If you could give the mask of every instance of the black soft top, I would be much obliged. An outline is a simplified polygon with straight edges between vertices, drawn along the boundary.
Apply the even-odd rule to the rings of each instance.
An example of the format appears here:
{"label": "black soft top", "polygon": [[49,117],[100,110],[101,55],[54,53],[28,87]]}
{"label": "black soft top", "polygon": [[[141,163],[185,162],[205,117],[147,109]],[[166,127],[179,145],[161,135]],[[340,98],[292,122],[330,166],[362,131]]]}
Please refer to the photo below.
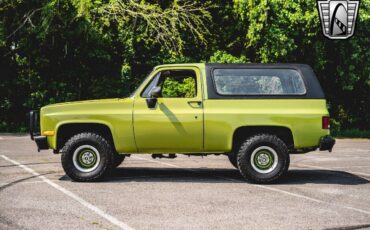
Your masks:
{"label": "black soft top", "polygon": [[[325,96],[318,80],[317,79],[315,74],[310,66],[306,64],[292,64],[288,63],[270,64],[256,64],[250,63],[252,64],[205,64],[206,68],[206,76],[208,96],[209,99],[225,99],[229,98],[240,99],[264,99],[268,98],[275,99],[325,99]],[[303,95],[221,95],[217,93],[214,83],[213,76],[213,71],[216,69],[293,69],[297,71],[301,75],[306,87],[306,93]]]}

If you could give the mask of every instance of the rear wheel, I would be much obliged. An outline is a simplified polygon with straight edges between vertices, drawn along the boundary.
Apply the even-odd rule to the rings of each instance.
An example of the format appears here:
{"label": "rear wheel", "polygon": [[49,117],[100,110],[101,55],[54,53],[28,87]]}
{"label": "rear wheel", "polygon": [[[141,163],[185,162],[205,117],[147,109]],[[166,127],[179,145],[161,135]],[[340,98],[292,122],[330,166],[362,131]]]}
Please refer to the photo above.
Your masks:
{"label": "rear wheel", "polygon": [[62,150],[62,157],[61,159],[63,168],[66,173],[72,180],[77,181],[85,182],[90,181],[95,181],[101,178],[108,173],[111,167],[112,163],[114,159],[114,152],[112,147],[107,140],[103,137],[97,134],[93,133],[81,133],[76,135],[69,139],[65,145]]}
{"label": "rear wheel", "polygon": [[288,149],[284,142],[275,135],[265,134],[261,134],[259,135],[253,136],[246,140],[241,146],[238,153],[238,166],[239,170],[243,177],[249,181],[256,183],[269,183],[278,180],[288,169],[290,161]]}

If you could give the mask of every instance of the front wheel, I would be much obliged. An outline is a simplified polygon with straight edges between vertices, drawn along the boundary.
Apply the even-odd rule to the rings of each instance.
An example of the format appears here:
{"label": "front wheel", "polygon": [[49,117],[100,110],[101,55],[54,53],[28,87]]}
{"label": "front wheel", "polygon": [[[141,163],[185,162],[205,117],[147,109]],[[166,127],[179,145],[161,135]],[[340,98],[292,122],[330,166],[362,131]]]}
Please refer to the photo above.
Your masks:
{"label": "front wheel", "polygon": [[82,182],[95,181],[101,178],[108,173],[111,168],[115,153],[112,148],[108,141],[103,137],[97,134],[93,133],[81,133],[76,135],[69,139],[65,145],[62,150],[62,155],[61,159],[63,168],[67,175],[73,180]]}
{"label": "front wheel", "polygon": [[125,159],[125,155],[116,153],[114,154],[114,158],[112,162],[112,166],[113,168],[117,168],[124,160]]}
{"label": "front wheel", "polygon": [[244,142],[241,146],[238,153],[238,166],[239,170],[243,177],[249,181],[256,183],[270,183],[279,179],[288,169],[290,161],[287,145],[286,147],[285,143],[281,139],[274,135],[266,134],[259,134],[251,137]]}

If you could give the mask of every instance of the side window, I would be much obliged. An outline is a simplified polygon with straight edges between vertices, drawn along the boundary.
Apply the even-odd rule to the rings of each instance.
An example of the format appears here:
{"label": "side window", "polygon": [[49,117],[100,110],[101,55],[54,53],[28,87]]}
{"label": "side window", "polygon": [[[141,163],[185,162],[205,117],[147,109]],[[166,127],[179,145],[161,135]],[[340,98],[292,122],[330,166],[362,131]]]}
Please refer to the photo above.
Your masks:
{"label": "side window", "polygon": [[220,95],[301,95],[306,93],[305,85],[301,76],[296,70],[292,69],[215,69],[213,74],[216,90]]}
{"label": "side window", "polygon": [[196,73],[192,70],[167,70],[159,73],[152,80],[147,86],[144,90],[141,96],[145,98],[150,97],[150,92],[153,87],[157,86],[161,86],[161,92],[160,94],[162,98],[192,98],[197,95],[196,78]]}

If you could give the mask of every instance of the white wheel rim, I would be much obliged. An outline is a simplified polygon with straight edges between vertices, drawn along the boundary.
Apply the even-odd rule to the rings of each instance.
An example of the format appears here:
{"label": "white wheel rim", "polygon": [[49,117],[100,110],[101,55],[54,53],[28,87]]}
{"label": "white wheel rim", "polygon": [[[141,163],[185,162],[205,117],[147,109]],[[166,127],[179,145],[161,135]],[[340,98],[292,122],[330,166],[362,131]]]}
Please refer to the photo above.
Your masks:
{"label": "white wheel rim", "polygon": [[[75,168],[82,172],[91,172],[95,170],[99,165],[100,161],[100,154],[98,150],[94,147],[90,145],[83,145],[81,146],[80,146],[74,151],[73,156],[73,164]],[[81,151],[85,151],[82,155],[82,159],[83,163],[90,164],[94,161],[96,162],[92,165],[93,166],[87,168],[82,166],[79,158],[79,154],[81,154]]]}
{"label": "white wheel rim", "polygon": [[[250,158],[250,162],[253,169],[259,173],[264,174],[270,173],[271,172],[276,169],[278,162],[278,156],[275,150],[272,148],[268,146],[260,146],[253,151]],[[260,153],[257,159],[255,159],[257,153],[258,153],[264,150],[267,151],[272,155],[273,159],[273,163],[269,167],[265,169],[261,169],[261,168],[257,166],[255,160],[258,160],[261,164],[267,164],[271,163],[268,161],[271,160],[270,158]]]}

